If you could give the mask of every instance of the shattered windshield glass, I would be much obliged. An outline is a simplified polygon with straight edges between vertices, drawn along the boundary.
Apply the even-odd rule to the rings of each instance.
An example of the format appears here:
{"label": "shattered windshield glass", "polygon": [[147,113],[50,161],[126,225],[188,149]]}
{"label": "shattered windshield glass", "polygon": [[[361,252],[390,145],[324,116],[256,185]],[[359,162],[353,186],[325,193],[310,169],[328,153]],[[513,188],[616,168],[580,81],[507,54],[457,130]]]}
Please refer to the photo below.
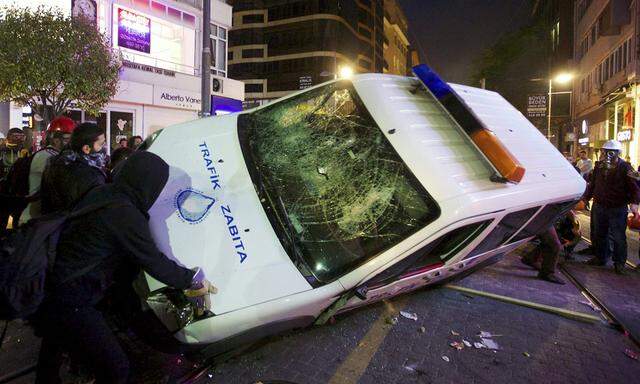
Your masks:
{"label": "shattered windshield glass", "polygon": [[251,113],[239,115],[238,123],[243,151],[254,183],[275,230],[294,261],[299,260],[304,267],[319,281],[325,283],[345,274],[372,257],[396,244],[437,218],[440,209],[402,161],[366,109],[350,83],[345,81],[328,85],[276,103]]}

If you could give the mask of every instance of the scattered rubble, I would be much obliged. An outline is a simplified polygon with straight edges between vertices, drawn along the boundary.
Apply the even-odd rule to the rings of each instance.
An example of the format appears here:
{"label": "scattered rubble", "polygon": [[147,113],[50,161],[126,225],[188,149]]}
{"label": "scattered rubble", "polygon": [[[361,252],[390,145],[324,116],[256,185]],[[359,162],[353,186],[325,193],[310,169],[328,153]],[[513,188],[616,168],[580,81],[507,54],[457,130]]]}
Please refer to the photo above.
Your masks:
{"label": "scattered rubble", "polygon": [[408,312],[404,311],[400,311],[400,315],[405,318],[416,321],[418,320],[418,317],[416,313]]}
{"label": "scattered rubble", "polygon": [[630,349],[626,349],[625,351],[625,355],[629,356],[628,357],[637,361],[640,361],[640,354]]}
{"label": "scattered rubble", "polygon": [[443,354],[442,359],[446,362],[450,362],[450,361],[449,357],[448,357],[444,355]]}
{"label": "scattered rubble", "polygon": [[425,333],[426,332],[426,328],[423,326],[422,326],[417,330],[421,333]]}

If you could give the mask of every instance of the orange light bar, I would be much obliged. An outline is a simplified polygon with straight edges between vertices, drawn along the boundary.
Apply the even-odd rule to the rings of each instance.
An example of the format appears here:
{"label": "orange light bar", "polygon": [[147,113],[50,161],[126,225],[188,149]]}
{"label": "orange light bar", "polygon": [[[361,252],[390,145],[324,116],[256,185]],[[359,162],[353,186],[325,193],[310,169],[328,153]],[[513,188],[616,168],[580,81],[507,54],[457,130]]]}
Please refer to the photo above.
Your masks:
{"label": "orange light bar", "polygon": [[473,131],[470,136],[472,140],[494,166],[497,170],[508,182],[519,183],[525,175],[525,169],[499,140],[493,132],[486,129]]}
{"label": "orange light bar", "polygon": [[413,67],[413,71],[429,91],[440,103],[485,156],[496,172],[490,177],[493,182],[507,182],[518,183],[524,178],[525,169],[492,131],[488,129],[461,97],[429,67],[424,64]]}

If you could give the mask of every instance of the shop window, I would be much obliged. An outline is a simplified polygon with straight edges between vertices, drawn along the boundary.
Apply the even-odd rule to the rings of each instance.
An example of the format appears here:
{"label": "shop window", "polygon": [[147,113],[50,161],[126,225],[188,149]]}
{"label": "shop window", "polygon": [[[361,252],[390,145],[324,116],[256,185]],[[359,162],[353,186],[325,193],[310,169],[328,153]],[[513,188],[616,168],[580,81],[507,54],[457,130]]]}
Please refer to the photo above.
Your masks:
{"label": "shop window", "polygon": [[133,122],[134,114],[131,112],[126,112],[110,111],[110,141],[109,139],[111,151],[115,149],[119,148],[119,141],[124,138],[127,139],[131,138],[133,135]]}

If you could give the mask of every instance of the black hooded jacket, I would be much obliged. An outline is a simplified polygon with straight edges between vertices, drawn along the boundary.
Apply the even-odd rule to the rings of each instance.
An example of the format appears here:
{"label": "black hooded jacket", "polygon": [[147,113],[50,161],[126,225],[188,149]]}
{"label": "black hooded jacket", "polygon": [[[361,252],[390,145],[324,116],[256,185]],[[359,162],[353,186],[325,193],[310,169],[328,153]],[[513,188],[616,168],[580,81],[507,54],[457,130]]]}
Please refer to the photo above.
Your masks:
{"label": "black hooded jacket", "polygon": [[[104,297],[106,290],[116,282],[130,283],[133,278],[132,270],[143,269],[159,281],[179,289],[185,289],[190,285],[194,272],[175,263],[159,251],[151,236],[148,223],[148,211],[160,194],[166,183],[169,174],[168,165],[157,155],[147,152],[137,152],[126,161],[114,178],[114,183],[100,186],[92,190],[79,202],[76,209],[107,202],[112,202],[106,207],[71,221],[62,232],[57,249],[57,257],[53,271],[48,281],[51,285],[51,299],[56,303],[75,306],[94,305]],[[90,271],[77,278],[67,281],[69,277],[91,267]]]}

